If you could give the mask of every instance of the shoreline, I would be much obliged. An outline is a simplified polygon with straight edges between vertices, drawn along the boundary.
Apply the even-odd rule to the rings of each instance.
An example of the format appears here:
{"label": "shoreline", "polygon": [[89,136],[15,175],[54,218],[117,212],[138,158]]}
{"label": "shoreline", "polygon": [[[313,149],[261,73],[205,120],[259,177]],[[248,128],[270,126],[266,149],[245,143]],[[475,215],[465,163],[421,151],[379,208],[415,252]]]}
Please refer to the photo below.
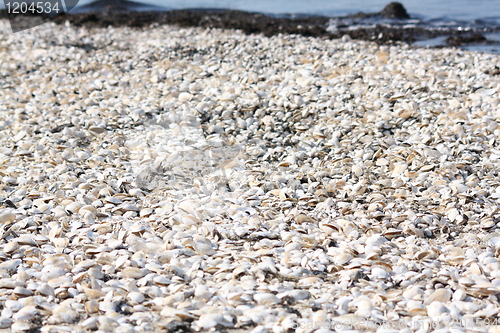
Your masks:
{"label": "shoreline", "polygon": [[[69,22],[74,25],[88,27],[127,26],[137,28],[145,28],[156,24],[160,25],[167,24],[176,25],[182,27],[195,27],[233,29],[240,30],[247,34],[257,34],[261,33],[268,37],[278,34],[291,34],[328,39],[336,39],[347,35],[354,39],[370,41],[385,45],[401,42],[412,44],[417,42],[423,45],[428,39],[434,48],[447,47],[486,47],[490,46],[493,52],[500,52],[500,39],[488,40],[487,35],[493,33],[498,33],[500,27],[464,30],[460,28],[433,28],[409,24],[405,25],[400,22],[395,25],[374,21],[367,25],[355,25],[366,19],[377,17],[382,17],[383,11],[379,13],[360,13],[343,17],[306,16],[302,17],[270,16],[265,14],[223,9],[197,9],[154,11],[134,11],[127,8],[115,5],[108,5],[97,11],[71,14],[63,14],[53,20],[60,25]],[[17,27],[32,25],[31,20],[36,19],[29,15],[20,15],[13,22]],[[334,20],[338,21],[339,26],[335,28],[328,26]],[[0,18],[7,18],[5,10],[0,10]],[[37,16],[36,20],[49,20],[48,16]]]}

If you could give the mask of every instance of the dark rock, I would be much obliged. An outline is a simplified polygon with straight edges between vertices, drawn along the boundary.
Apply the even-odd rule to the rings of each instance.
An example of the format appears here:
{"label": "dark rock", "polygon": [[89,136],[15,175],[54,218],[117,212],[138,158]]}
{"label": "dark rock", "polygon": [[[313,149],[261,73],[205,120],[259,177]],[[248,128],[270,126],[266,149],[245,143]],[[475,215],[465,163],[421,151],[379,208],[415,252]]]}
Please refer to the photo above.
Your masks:
{"label": "dark rock", "polygon": [[169,333],[189,333],[194,331],[190,328],[190,324],[186,322],[183,322],[175,320],[168,324],[164,327],[165,331]]}
{"label": "dark rock", "polygon": [[467,35],[449,36],[446,40],[447,45],[456,47],[464,44],[479,43],[487,41],[486,36],[485,38],[482,34],[476,33],[475,33]]}
{"label": "dark rock", "polygon": [[405,19],[409,19],[410,17],[402,4],[398,2],[391,2],[379,13],[385,18]]}
{"label": "dark rock", "polygon": [[[361,13],[344,17],[347,23],[336,31],[328,31],[327,27],[331,17],[318,16],[292,17],[283,17],[269,16],[265,14],[231,10],[180,10],[158,11],[134,11],[137,3],[133,1],[119,0],[100,0],[92,3],[93,8],[88,8],[89,12],[74,12],[44,19],[51,20],[58,24],[70,23],[76,26],[84,26],[88,28],[113,26],[117,27],[126,26],[137,28],[147,28],[154,24],[160,25],[169,24],[184,27],[194,27],[232,29],[238,29],[247,34],[262,34],[269,36],[280,34],[292,34],[327,39],[340,38],[345,35],[350,35],[350,38],[373,41],[379,44],[390,44],[400,41],[411,43],[417,40],[432,38],[438,35],[451,34],[452,31],[445,32],[423,27],[395,27],[379,24],[372,26],[361,26],[355,29],[350,29],[350,25],[357,25],[355,20],[383,16],[389,7],[397,7],[396,3],[389,4],[383,12],[367,14]],[[16,19],[16,24],[26,23],[26,28],[33,25],[34,19],[43,19],[22,15]],[[87,51],[93,50],[96,46],[83,44],[74,47],[82,47]],[[5,16],[5,10],[0,10],[0,17]],[[403,13],[397,16],[407,15],[403,7]]]}

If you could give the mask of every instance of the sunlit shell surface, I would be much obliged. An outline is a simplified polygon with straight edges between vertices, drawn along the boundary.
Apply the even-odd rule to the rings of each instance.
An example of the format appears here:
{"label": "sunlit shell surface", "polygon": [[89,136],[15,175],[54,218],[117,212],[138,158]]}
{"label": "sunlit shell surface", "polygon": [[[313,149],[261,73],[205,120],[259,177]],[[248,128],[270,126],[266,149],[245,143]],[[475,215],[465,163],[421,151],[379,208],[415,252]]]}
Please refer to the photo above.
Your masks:
{"label": "sunlit shell surface", "polygon": [[448,49],[417,49],[405,45],[383,46],[348,39],[326,40],[294,36],[245,35],[238,31],[160,26],[140,30],[126,27],[99,29],[49,24],[13,35],[3,19],[0,26],[0,329],[22,332],[183,332],[221,331],[285,332],[378,331],[382,322],[397,330],[427,332],[424,323],[439,331],[454,321],[469,325],[461,331],[487,332],[491,328],[474,319],[498,319],[500,286],[500,219],[499,78],[486,73],[500,66],[499,56]]}

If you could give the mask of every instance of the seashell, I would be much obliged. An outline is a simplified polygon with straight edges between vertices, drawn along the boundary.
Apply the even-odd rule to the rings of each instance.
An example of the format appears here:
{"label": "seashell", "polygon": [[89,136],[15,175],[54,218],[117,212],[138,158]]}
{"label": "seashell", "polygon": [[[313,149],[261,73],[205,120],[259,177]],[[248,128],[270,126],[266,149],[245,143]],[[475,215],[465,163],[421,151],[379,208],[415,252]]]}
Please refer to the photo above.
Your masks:
{"label": "seashell", "polygon": [[29,331],[32,328],[30,323],[23,321],[16,321],[10,327],[12,331],[17,332]]}
{"label": "seashell", "polygon": [[81,203],[77,202],[73,202],[65,206],[65,210],[70,213],[73,214],[74,214],[78,213],[80,209],[83,205]]}
{"label": "seashell", "polygon": [[128,297],[132,305],[140,304],[144,302],[145,298],[143,294],[139,292],[130,292],[128,295]]}
{"label": "seashell", "polygon": [[96,126],[90,126],[88,129],[91,133],[96,135],[101,134],[107,131],[106,130],[106,129],[102,127]]}
{"label": "seashell", "polygon": [[475,284],[475,281],[467,277],[462,277],[458,279],[458,283],[461,285],[468,287],[469,287]]}
{"label": "seashell", "polygon": [[192,99],[193,98],[193,94],[192,96],[191,94],[186,92],[181,92],[183,93],[180,93],[178,97],[179,101],[184,102],[186,102]]}
{"label": "seashell", "polygon": [[133,226],[129,228],[129,231],[134,234],[138,235],[142,235],[146,230],[146,227],[142,224],[134,224]]}
{"label": "seashell", "polygon": [[500,249],[500,237],[492,237],[488,239],[486,243],[490,246],[494,247],[496,249]]}
{"label": "seashell", "polygon": [[278,297],[273,294],[269,293],[258,293],[253,295],[253,299],[259,304],[266,305],[270,305],[279,304],[281,301]]}
{"label": "seashell", "polygon": [[156,277],[153,280],[154,283],[159,285],[162,286],[167,286],[173,282],[165,276],[164,275],[160,275]]}
{"label": "seashell", "polygon": [[54,324],[72,323],[76,320],[78,316],[77,312],[68,306],[61,304],[55,307],[52,311],[52,316],[48,319],[49,323]]}
{"label": "seashell", "polygon": [[453,294],[451,290],[443,288],[435,290],[424,302],[426,305],[430,304],[435,301],[444,303],[448,302],[451,298],[452,294]]}
{"label": "seashell", "polygon": [[41,295],[48,296],[55,296],[55,290],[51,286],[46,283],[42,283],[36,288],[36,292]]}
{"label": "seashell", "polygon": [[140,210],[139,215],[141,217],[145,217],[149,216],[153,214],[154,210],[150,208],[144,208]]}
{"label": "seashell", "polygon": [[120,208],[121,209],[125,211],[140,211],[140,207],[139,209],[136,205],[128,203],[125,203],[121,205]]}
{"label": "seashell", "polygon": [[415,259],[420,260],[430,260],[435,259],[437,258],[437,254],[433,251],[420,251],[415,255]]}
{"label": "seashell", "polygon": [[14,212],[6,211],[5,210],[0,213],[0,223],[3,224],[8,224],[13,222],[16,218],[16,214],[12,213]]}
{"label": "seashell", "polygon": [[442,314],[447,313],[449,312],[442,302],[438,301],[432,301],[427,307],[427,313],[429,317],[434,318],[440,317]]}
{"label": "seashell", "polygon": [[130,278],[137,279],[141,278],[146,275],[146,271],[142,269],[135,267],[126,267],[121,271],[122,275],[126,278]]}
{"label": "seashell", "polygon": [[195,293],[194,293],[196,297],[204,299],[210,299],[214,293],[214,292],[210,290],[207,286],[199,285],[195,287]]}
{"label": "seashell", "polygon": [[116,197],[114,197],[110,196],[112,197],[107,197],[103,199],[104,202],[109,203],[116,205],[119,205],[123,203],[123,201]]}
{"label": "seashell", "polygon": [[[11,327],[13,321],[11,318],[1,317],[0,318],[0,328],[5,329],[7,329]],[[21,327],[16,326],[14,329],[21,330],[21,331],[25,329],[22,328],[25,327],[24,322],[19,322]],[[30,326],[27,330],[31,329],[31,327]],[[19,329],[20,328],[22,329]]]}
{"label": "seashell", "polygon": [[214,255],[216,252],[213,247],[209,245],[202,242],[196,242],[194,248],[195,246],[195,250],[200,254],[205,255]]}
{"label": "seashell", "polygon": [[415,296],[423,294],[423,290],[420,287],[416,286],[410,286],[412,287],[408,287],[403,293],[403,297],[407,300],[411,300],[416,297]]}
{"label": "seashell", "polygon": [[68,216],[66,210],[59,206],[56,207],[51,209],[51,211],[56,219]]}
{"label": "seashell", "polygon": [[328,235],[330,236],[331,235],[335,232],[339,232],[340,231],[340,227],[337,225],[333,223],[322,223],[324,224],[320,224],[320,229]]}
{"label": "seashell", "polygon": [[22,263],[22,260],[20,259],[14,259],[12,260],[5,261],[1,263],[0,264],[0,269],[4,270],[8,270],[15,269]]}
{"label": "seashell", "polygon": [[227,320],[222,314],[216,313],[208,313],[200,316],[200,317],[194,324],[195,326],[205,330],[211,329],[219,325],[226,327],[233,327],[234,325],[231,321]]}
{"label": "seashell", "polygon": [[[98,329],[98,326],[99,322],[97,317],[89,317],[80,324],[84,329],[93,331]],[[97,312],[97,310],[94,312],[90,312],[88,313],[93,313]],[[97,307],[97,304],[96,305]]]}
{"label": "seashell", "polygon": [[361,166],[357,165],[353,165],[351,169],[352,173],[356,176],[359,177],[363,175],[363,168]]}
{"label": "seashell", "polygon": [[477,297],[482,296],[496,295],[500,293],[500,291],[494,284],[487,282],[483,283],[479,283],[475,284],[465,291],[469,294]]}
{"label": "seashell", "polygon": [[362,300],[357,300],[354,302],[357,309],[355,313],[358,316],[364,318],[370,317],[372,312],[373,306],[370,300],[366,299],[360,299]]}
{"label": "seashell", "polygon": [[393,228],[389,228],[388,230],[383,233],[383,236],[387,238],[387,239],[391,239],[399,237],[403,235],[403,231],[398,229]]}
{"label": "seashell", "polygon": [[191,320],[198,319],[198,316],[192,314],[184,310],[177,310],[177,309],[166,306],[165,306],[160,313],[161,316],[168,317],[177,317],[181,319],[182,320]]}
{"label": "seashell", "polygon": [[13,319],[16,320],[24,321],[28,321],[33,319],[37,313],[35,306],[26,306],[21,309],[15,314],[13,315]]}
{"label": "seashell", "polygon": [[90,314],[96,313],[99,311],[98,302],[96,299],[92,299],[86,302],[85,303],[85,310]]}
{"label": "seashell", "polygon": [[353,257],[351,254],[344,252],[334,258],[334,261],[336,265],[342,266],[348,263]]}
{"label": "seashell", "polygon": [[458,247],[453,247],[449,252],[446,259],[452,264],[461,264],[465,260],[465,256],[464,251],[462,248]]}
{"label": "seashell", "polygon": [[12,310],[12,311],[16,312],[23,308],[23,304],[20,302],[16,300],[6,300],[4,304],[5,307]]}
{"label": "seashell", "polygon": [[292,297],[295,301],[299,301],[308,299],[312,296],[311,295],[308,291],[304,290],[293,290],[289,292],[288,291],[288,296]]}
{"label": "seashell", "polygon": [[15,241],[11,241],[4,246],[3,251],[6,254],[11,254],[16,251],[19,247],[19,243]]}
{"label": "seashell", "polygon": [[380,267],[373,267],[371,271],[371,277],[374,279],[386,279],[388,276],[388,274],[386,270]]}

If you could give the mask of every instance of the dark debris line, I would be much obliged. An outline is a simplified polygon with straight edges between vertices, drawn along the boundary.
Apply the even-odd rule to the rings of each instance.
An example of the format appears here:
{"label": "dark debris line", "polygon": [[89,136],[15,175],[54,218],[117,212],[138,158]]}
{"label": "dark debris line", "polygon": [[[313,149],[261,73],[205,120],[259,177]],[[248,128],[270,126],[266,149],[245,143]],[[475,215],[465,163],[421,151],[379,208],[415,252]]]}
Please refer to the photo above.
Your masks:
{"label": "dark debris line", "polygon": [[[381,44],[390,44],[396,42],[412,43],[417,40],[428,39],[444,34],[449,36],[446,42],[450,46],[458,46],[470,43],[487,43],[486,38],[478,32],[466,32],[453,30],[445,31],[439,31],[421,27],[391,27],[379,24],[369,28],[363,27],[351,30],[346,27],[335,32],[327,31],[328,22],[332,18],[323,16],[313,16],[296,18],[284,17],[273,17],[258,13],[230,10],[183,10],[138,12],[126,9],[116,4],[116,0],[102,10],[98,11],[76,14],[63,14],[54,19],[56,23],[63,24],[67,21],[76,26],[96,27],[121,26],[127,26],[141,28],[147,28],[154,24],[172,24],[184,27],[197,27],[233,29],[238,29],[247,34],[256,34],[261,33],[267,36],[281,34],[294,34],[331,39],[338,38],[347,35],[354,39],[374,41]],[[401,3],[391,2],[380,12],[376,13],[358,13],[342,18],[362,19],[379,17],[400,20],[411,18]],[[18,16],[16,20],[34,20],[33,16]],[[0,18],[7,18],[5,10],[0,10]]]}

